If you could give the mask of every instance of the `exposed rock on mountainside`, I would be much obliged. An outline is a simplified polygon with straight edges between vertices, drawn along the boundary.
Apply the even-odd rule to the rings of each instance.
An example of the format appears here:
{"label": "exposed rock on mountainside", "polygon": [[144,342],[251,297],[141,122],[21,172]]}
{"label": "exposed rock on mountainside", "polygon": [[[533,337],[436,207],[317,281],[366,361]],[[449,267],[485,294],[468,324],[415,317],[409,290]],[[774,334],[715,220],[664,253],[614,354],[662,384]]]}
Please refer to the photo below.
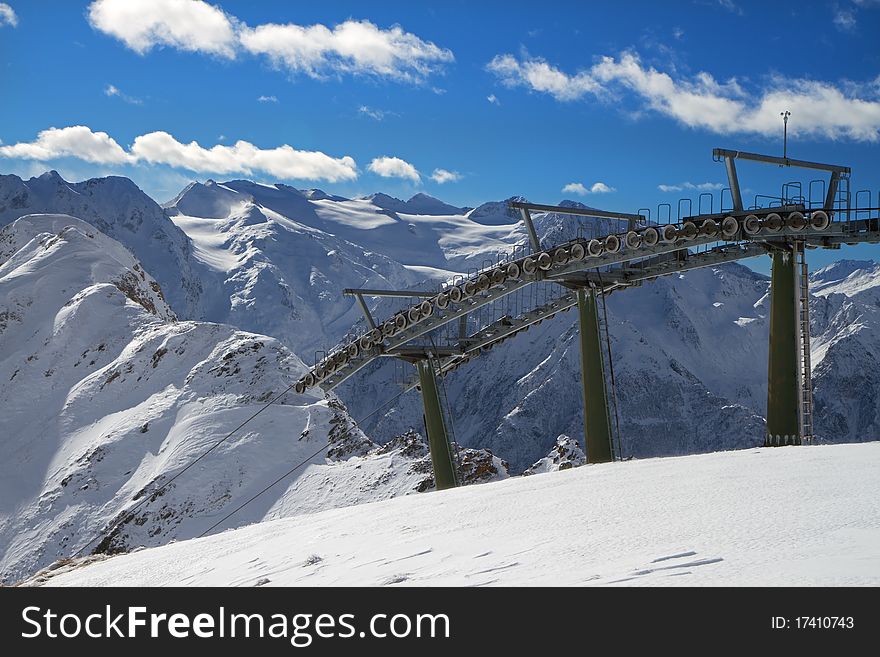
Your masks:
{"label": "exposed rock on mountainside", "polygon": [[[429,488],[423,453],[411,457],[396,449],[376,445],[361,432],[338,399],[315,392],[299,396],[288,390],[304,370],[303,362],[272,337],[243,332],[226,325],[176,320],[158,285],[129,250],[83,221],[64,215],[28,215],[0,229],[0,400],[3,410],[0,450],[0,581],[11,582],[55,560],[82,551],[115,552],[199,535],[273,480],[300,464],[281,484],[222,524],[219,529],[261,520],[391,497]],[[277,402],[232,435],[232,431],[278,396]]]}

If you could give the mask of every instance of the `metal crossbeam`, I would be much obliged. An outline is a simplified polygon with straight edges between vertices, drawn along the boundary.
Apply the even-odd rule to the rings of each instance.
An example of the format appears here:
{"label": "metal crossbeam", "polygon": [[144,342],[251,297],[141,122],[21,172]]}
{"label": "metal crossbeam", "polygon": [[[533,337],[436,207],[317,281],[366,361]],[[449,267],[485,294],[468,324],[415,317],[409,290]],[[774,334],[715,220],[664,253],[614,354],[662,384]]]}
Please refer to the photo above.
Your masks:
{"label": "metal crossbeam", "polygon": [[425,298],[434,296],[436,292],[406,290],[359,289],[357,288],[347,288],[343,290],[343,295],[349,296],[399,297],[403,298],[412,297],[418,297]]}
{"label": "metal crossbeam", "polygon": [[715,148],[713,151],[713,157],[717,160],[724,158],[738,159],[778,165],[783,166],[794,167],[833,172],[847,176],[851,174],[851,168],[846,166],[820,163],[783,157],[779,157],[734,150]]}
{"label": "metal crossbeam", "polygon": [[462,353],[462,349],[454,347],[439,347],[432,345],[408,345],[405,347],[387,350],[380,354],[381,357],[393,357],[405,359],[419,360],[436,357],[448,357]]}
{"label": "metal crossbeam", "polygon": [[582,216],[604,218],[627,220],[632,221],[645,221],[646,217],[644,215],[606,211],[595,209],[572,207],[538,204],[526,202],[513,201],[509,203],[509,207],[522,210],[532,210],[540,212],[549,212]]}

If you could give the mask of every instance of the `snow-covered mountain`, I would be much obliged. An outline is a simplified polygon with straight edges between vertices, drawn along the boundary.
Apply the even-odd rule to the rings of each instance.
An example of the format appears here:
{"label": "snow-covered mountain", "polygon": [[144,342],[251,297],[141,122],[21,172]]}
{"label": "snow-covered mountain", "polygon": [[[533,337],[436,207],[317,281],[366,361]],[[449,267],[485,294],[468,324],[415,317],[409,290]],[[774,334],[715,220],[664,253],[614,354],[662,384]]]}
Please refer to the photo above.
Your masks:
{"label": "snow-covered mountain", "polygon": [[[168,216],[193,240],[195,257],[208,269],[206,289],[217,291],[207,317],[215,321],[232,321],[244,327],[251,321],[305,355],[316,348],[332,346],[361,316],[354,299],[341,296],[345,287],[409,289],[428,279],[434,282],[483,266],[485,257],[495,257],[526,237],[522,228],[514,222],[490,227],[469,219],[465,211],[421,193],[405,202],[380,193],[357,199],[346,199],[316,190],[302,192],[284,184],[269,185],[240,181],[193,183],[165,206]],[[264,288],[256,295],[253,280],[258,277],[266,280],[264,287],[284,288],[284,295]],[[284,312],[279,314],[277,300],[292,295]],[[258,317],[263,306],[272,307],[274,318]],[[263,325],[267,322],[274,324],[270,332]]]}
{"label": "snow-covered mountain", "polygon": [[0,175],[0,227],[24,215],[42,213],[71,215],[83,220],[119,242],[133,252],[160,284],[172,309],[180,316],[187,319],[204,319],[201,276],[194,264],[191,241],[168,218],[159,205],[145,194],[128,178],[114,176],[90,179],[79,183],[66,182],[55,170],[25,181],[14,175]]}
{"label": "snow-covered mountain", "polygon": [[[278,337],[309,359],[317,348],[333,346],[361,316],[353,300],[338,296],[344,287],[425,287],[484,264],[525,245],[526,232],[505,202],[487,203],[467,213],[420,194],[406,202],[380,194],[349,200],[322,194],[306,194],[285,185],[268,186],[240,180],[222,183],[192,184],[165,207],[174,222],[193,240],[195,256],[217,273],[217,281],[204,287],[218,293],[212,318]],[[755,354],[754,338],[766,330],[761,299],[767,294],[767,281],[741,266],[694,274],[610,298],[610,319],[616,354],[622,355],[618,395],[627,452],[641,455],[677,453],[747,445],[762,441],[763,372],[742,354]],[[464,446],[492,448],[520,472],[549,450],[558,434],[580,435],[579,369],[574,317],[545,324],[448,378],[446,384],[455,415],[455,436]],[[392,365],[382,363],[339,390],[356,417],[371,416],[364,427],[382,441],[421,424],[420,402],[415,392],[379,414],[372,414],[377,404],[394,395],[399,374]],[[584,232],[585,223],[564,215],[540,214],[534,217],[540,234],[551,244]],[[731,344],[722,354],[700,348],[719,339]],[[590,223],[590,231],[612,231],[612,221]],[[380,316],[390,312],[391,302],[374,302]],[[232,299],[228,312],[220,308]]]}
{"label": "snow-covered mountain", "polygon": [[876,262],[843,260],[814,272],[811,280],[815,297],[811,305],[812,351],[815,405],[815,423],[817,433],[826,440],[847,441],[876,440],[880,435],[880,329],[880,266]]}
{"label": "snow-covered mountain", "polygon": [[[305,371],[302,361],[274,338],[241,331],[227,325],[177,320],[156,281],[126,248],[88,223],[67,215],[27,215],[0,229],[0,403],[3,407],[0,447],[0,581],[13,581],[81,548],[110,552],[198,535],[295,464],[306,464],[280,485],[223,525],[229,526],[375,500],[430,489],[433,485],[427,448],[413,433],[382,446],[368,440],[337,399],[315,392],[304,395],[288,393],[163,490],[159,488],[297,379]],[[506,464],[489,453],[469,449],[462,453],[462,479],[468,483],[507,477]]]}
{"label": "snow-covered mountain", "polygon": [[[310,363],[318,350],[335,345],[362,316],[353,299],[341,296],[343,287],[423,288],[482,265],[525,245],[527,237],[517,214],[501,201],[486,203],[472,210],[457,208],[422,194],[405,201],[380,194],[350,200],[321,191],[241,181],[189,184],[164,210],[189,241],[190,270],[198,273],[201,311],[196,318],[232,324],[241,329],[274,336]],[[607,298],[622,452],[626,455],[675,454],[761,444],[766,398],[767,311],[769,280],[745,267],[735,264],[664,278]],[[463,446],[492,448],[518,473],[549,452],[559,434],[581,436],[578,353],[575,316],[559,315],[456,371],[443,382],[454,413],[454,436]],[[813,324],[818,434],[827,440],[880,436],[877,403],[880,385],[854,365],[860,350],[873,353],[870,325],[856,332],[853,327],[874,318],[873,296],[880,287],[876,264],[848,262],[814,274]],[[421,403],[415,391],[376,413],[377,405],[397,396],[399,382],[412,376],[406,365],[385,362],[366,369],[337,391],[355,418],[365,417],[364,430],[380,443],[421,425]],[[577,220],[570,216],[536,213],[537,230],[549,243],[619,227],[611,221]],[[378,317],[392,312],[394,300],[373,300]]]}
{"label": "snow-covered mountain", "polygon": [[[401,200],[382,193],[375,193],[357,200],[366,200],[377,207],[397,213],[416,215],[424,215],[447,216],[464,214],[463,208],[456,207],[423,193],[418,193],[405,202]],[[337,197],[330,200],[345,201],[348,199]]]}
{"label": "snow-covered mountain", "polygon": [[494,226],[481,224],[468,218],[468,213],[421,193],[405,202],[380,193],[361,198],[350,199],[314,193],[308,194],[283,184],[269,185],[239,180],[221,182],[192,183],[165,207],[174,222],[188,232],[181,218],[224,219],[249,213],[262,215],[268,220],[283,223],[285,219],[360,246],[370,253],[383,255],[405,266],[426,267],[464,271],[470,266],[481,266],[479,260],[494,250],[505,251],[520,236],[525,238],[525,231],[514,221]]}
{"label": "snow-covered mountain", "polygon": [[282,185],[271,187],[243,181],[220,184],[209,181],[190,185],[167,206],[168,214],[192,241],[194,258],[200,268],[205,291],[206,318],[275,336],[311,363],[316,350],[331,348],[361,316],[355,299],[341,295],[345,287],[388,287],[405,288],[424,278],[387,256],[329,232],[313,209],[320,204],[338,202],[319,194],[315,202],[297,190]]}

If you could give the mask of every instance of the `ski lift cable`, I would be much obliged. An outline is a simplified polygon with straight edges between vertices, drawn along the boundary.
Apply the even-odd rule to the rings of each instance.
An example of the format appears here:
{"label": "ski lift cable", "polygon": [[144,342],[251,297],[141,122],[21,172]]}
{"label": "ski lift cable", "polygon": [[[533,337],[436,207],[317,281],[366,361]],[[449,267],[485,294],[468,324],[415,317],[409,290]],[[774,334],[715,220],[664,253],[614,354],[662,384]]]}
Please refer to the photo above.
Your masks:
{"label": "ski lift cable", "polygon": [[[257,493],[234,509],[209,528],[200,534],[197,538],[202,538],[219,526],[242,509],[258,498],[299,469],[310,462],[311,460],[330,446],[329,440],[317,450],[291,468]],[[377,407],[367,415],[352,423],[360,429],[360,424],[386,406],[395,401],[408,391],[403,391]]]}
{"label": "ski lift cable", "polygon": [[[125,513],[125,515],[105,530],[101,532],[77,550],[72,556],[75,558],[80,556],[94,543],[111,535],[117,529],[134,518],[135,513],[149,501],[153,500],[170,485],[262,413],[280,400],[295,387],[295,383],[290,385],[216,442],[167,481],[154,491],[145,495],[143,499]],[[212,529],[227,519],[282,480],[310,461],[315,456],[329,446],[329,441],[319,450],[292,468],[281,477],[225,517],[208,530]],[[359,420],[353,422],[357,426],[383,408],[403,395],[405,391],[393,397],[379,406]]]}

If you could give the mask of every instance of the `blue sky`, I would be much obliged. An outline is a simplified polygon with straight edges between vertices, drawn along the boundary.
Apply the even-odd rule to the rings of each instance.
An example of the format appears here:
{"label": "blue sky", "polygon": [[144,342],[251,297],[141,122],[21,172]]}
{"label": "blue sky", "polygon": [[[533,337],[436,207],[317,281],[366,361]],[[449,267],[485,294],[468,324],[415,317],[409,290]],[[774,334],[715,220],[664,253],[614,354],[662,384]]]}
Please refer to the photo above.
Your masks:
{"label": "blue sky", "polygon": [[[53,167],[72,180],[113,173],[129,176],[160,202],[172,197],[190,180],[245,178],[325,189],[348,197],[380,190],[404,198],[421,191],[462,206],[521,195],[543,203],[572,198],[597,207],[630,211],[672,201],[725,182],[723,167],[710,159],[712,146],[781,154],[781,110],[791,110],[789,155],[853,166],[852,189],[872,188],[874,206],[880,191],[880,0],[777,2],[706,0],[674,2],[323,2],[184,2],[180,0],[101,0],[93,3],[0,1],[0,172],[29,176]],[[742,166],[743,184],[751,193],[778,194],[782,181],[806,178],[799,171]],[[847,250],[846,257],[871,257],[868,247]]]}

